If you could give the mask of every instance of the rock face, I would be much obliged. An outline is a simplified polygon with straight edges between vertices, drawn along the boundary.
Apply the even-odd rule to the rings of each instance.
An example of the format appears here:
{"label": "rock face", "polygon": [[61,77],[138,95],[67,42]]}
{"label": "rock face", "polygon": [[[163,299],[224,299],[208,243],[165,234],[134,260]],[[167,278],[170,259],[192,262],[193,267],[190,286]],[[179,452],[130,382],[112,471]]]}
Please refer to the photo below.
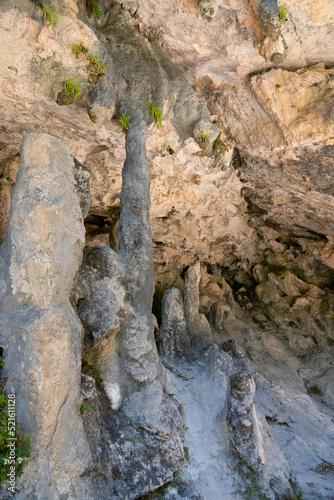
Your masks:
{"label": "rock face", "polygon": [[[88,498],[127,497],[149,493],[188,465],[184,484],[170,486],[166,499],[202,497],[208,500],[236,494],[233,480],[249,483],[230,468],[229,431],[220,427],[233,358],[233,373],[248,372],[256,383],[253,407],[262,441],[264,474],[255,474],[268,495],[281,498],[292,493],[286,477],[296,475],[304,498],[315,500],[332,498],[333,433],[334,276],[333,85],[334,12],[331,0],[231,0],[144,0],[113,2],[109,0],[83,1],[52,2],[59,16],[57,24],[46,22],[40,1],[0,1],[0,214],[1,276],[0,293],[6,375],[21,398],[19,415],[34,438],[38,431],[27,404],[58,393],[51,405],[62,427],[67,416],[76,433],[66,480],[52,468],[45,475],[41,497],[70,494],[83,499],[81,484],[85,484]],[[25,146],[20,157],[23,133],[38,131],[66,141],[68,152],[59,154],[68,166],[65,177],[46,183],[34,174],[18,179],[8,226],[10,204],[20,163],[26,165]],[[58,447],[47,449],[42,437],[38,448],[22,479],[22,491],[34,497],[35,472],[53,455],[55,462],[69,435],[52,418],[48,428],[46,413],[37,413],[45,439],[54,428]],[[83,411],[82,416],[92,458],[86,450],[78,413],[80,373],[80,324],[69,303],[76,304],[84,328],[83,371],[82,396],[92,410]],[[154,311],[158,311],[163,293],[167,290],[158,341],[174,387],[159,361],[153,335],[151,303],[154,288]],[[83,85],[80,100],[65,94],[64,85],[69,76]],[[192,436],[185,436],[177,404],[186,404],[185,417]],[[131,126],[126,136],[119,126],[119,118],[126,110]],[[52,385],[66,371],[75,382]],[[81,265],[83,229],[80,208],[85,219],[86,241]],[[154,120],[149,108],[154,104],[163,121]],[[35,195],[22,194],[32,185]],[[72,284],[81,263],[75,291]],[[87,200],[91,175],[91,205]],[[64,339],[74,349],[64,350]],[[184,319],[180,296],[184,295]]]}
{"label": "rock face", "polygon": [[75,166],[66,146],[62,141],[44,133],[25,133],[21,154],[21,162],[12,202],[11,214],[6,239],[1,247],[0,262],[0,281],[1,285],[0,322],[1,341],[4,348],[4,375],[7,379],[7,391],[15,393],[17,418],[21,429],[32,437],[32,456],[18,487],[17,499],[26,497],[58,499],[64,495],[75,495],[84,499],[86,481],[80,477],[90,463],[90,451],[84,432],[79,409],[82,326],[69,301],[70,294],[80,262],[84,241],[83,216],[78,195],[75,189]]}

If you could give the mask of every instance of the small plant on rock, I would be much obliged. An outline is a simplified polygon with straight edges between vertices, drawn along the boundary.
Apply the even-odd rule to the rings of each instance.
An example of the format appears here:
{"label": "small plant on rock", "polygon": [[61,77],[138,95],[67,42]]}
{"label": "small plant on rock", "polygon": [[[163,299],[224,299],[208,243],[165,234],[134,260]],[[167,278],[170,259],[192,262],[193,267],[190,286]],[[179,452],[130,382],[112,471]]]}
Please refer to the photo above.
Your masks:
{"label": "small plant on rock", "polygon": [[97,54],[97,53],[94,54],[90,51],[88,51],[88,57],[91,64],[96,66],[97,71],[98,75],[101,75],[109,71],[109,67],[104,63],[105,59],[101,59]]}
{"label": "small plant on rock", "polygon": [[200,138],[200,142],[206,143],[207,142],[209,138],[208,134],[206,134],[202,131]]}
{"label": "small plant on rock", "polygon": [[303,280],[305,280],[305,273],[303,269],[298,266],[297,266],[293,268],[292,267],[292,272],[299,278]]}
{"label": "small plant on rock", "polygon": [[141,437],[140,436],[140,435],[135,433],[133,438],[135,443],[141,443],[142,441]]}
{"label": "small plant on rock", "polygon": [[74,99],[76,100],[80,99],[81,95],[81,91],[84,86],[78,79],[77,75],[76,74],[75,78],[71,77],[68,78],[64,84],[64,91],[69,95],[73,95]]}
{"label": "small plant on rock", "polygon": [[55,28],[57,26],[57,22],[59,18],[57,11],[51,9],[52,1],[48,6],[47,4],[43,2],[43,8],[44,22],[46,22],[49,26],[54,25]]}
{"label": "small plant on rock", "polygon": [[85,411],[89,410],[87,411],[91,411],[93,410],[89,404],[85,403],[84,402],[81,406],[80,410],[81,416]]}
{"label": "small plant on rock", "polygon": [[79,45],[74,45],[73,48],[74,52],[76,57],[78,57],[78,55],[82,52],[83,48],[82,44],[77,44]]}
{"label": "small plant on rock", "polygon": [[81,53],[86,55],[89,61],[91,67],[96,74],[97,72],[97,77],[101,76],[109,71],[109,67],[105,64],[105,59],[101,59],[96,53],[91,52],[88,48],[84,46],[82,42],[81,43],[73,46],[73,50],[77,58]]}
{"label": "small plant on rock", "polygon": [[262,321],[255,317],[252,317],[254,323],[260,327],[262,329],[264,329],[263,321]]}
{"label": "small plant on rock", "polygon": [[100,19],[102,14],[101,10],[98,4],[93,0],[92,1],[92,9],[98,19]]}
{"label": "small plant on rock", "polygon": [[87,53],[90,51],[83,45],[82,41],[81,43],[73,46],[73,48],[76,58],[81,53]]}
{"label": "small plant on rock", "polygon": [[175,472],[174,470],[174,476],[175,478],[180,477],[180,478],[184,475],[184,471],[183,470],[179,468],[179,470],[178,468]]}
{"label": "small plant on rock", "polygon": [[212,148],[215,153],[218,145],[218,141],[219,141],[221,137],[221,133],[220,131],[217,137],[213,142]]}
{"label": "small plant on rock", "polygon": [[314,386],[309,387],[307,392],[310,394],[314,394],[321,395],[322,393],[321,389],[318,385],[314,385]]}
{"label": "small plant on rock", "polygon": [[281,278],[287,276],[285,275],[289,273],[289,270],[287,266],[275,265],[270,265],[269,267],[269,271],[273,273],[274,273],[276,278]]}
{"label": "small plant on rock", "polygon": [[287,16],[288,12],[285,5],[284,4],[280,7],[279,11],[279,15],[280,21],[284,25],[287,19]]}
{"label": "small plant on rock", "polygon": [[156,101],[149,101],[149,107],[146,112],[150,112],[153,119],[158,129],[159,128],[160,128],[162,124],[162,120],[164,117],[160,107],[156,105]]}
{"label": "small plant on rock", "polygon": [[127,132],[129,128],[129,123],[131,116],[127,116],[127,111],[124,111],[119,121],[119,125],[121,129],[125,132]]}

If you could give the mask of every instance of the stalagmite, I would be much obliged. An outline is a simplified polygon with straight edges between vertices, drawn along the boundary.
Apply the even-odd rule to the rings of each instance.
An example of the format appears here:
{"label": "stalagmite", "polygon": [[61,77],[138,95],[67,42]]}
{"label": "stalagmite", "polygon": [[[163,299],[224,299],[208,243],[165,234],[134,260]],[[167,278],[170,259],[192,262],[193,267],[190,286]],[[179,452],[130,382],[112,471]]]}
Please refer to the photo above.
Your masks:
{"label": "stalagmite", "polygon": [[82,326],[69,301],[70,293],[81,261],[84,242],[84,228],[80,200],[75,188],[75,174],[80,185],[80,176],[64,142],[44,133],[25,133],[21,153],[21,163],[13,196],[7,236],[0,250],[0,330],[1,344],[4,348],[4,365],[3,376],[8,379],[6,388],[7,392],[15,394],[17,421],[22,431],[32,437],[32,455],[25,467],[25,472],[18,486],[17,498],[39,498],[58,499],[62,495],[74,494],[78,498],[83,498],[86,480],[79,477],[90,464],[90,452],[84,433],[79,408]]}

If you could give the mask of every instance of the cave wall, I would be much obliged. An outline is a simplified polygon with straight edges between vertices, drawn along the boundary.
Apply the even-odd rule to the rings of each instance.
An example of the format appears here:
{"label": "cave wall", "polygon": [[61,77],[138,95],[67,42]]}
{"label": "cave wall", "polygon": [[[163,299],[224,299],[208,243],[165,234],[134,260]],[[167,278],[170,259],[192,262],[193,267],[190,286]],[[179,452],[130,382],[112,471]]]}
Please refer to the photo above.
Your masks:
{"label": "cave wall", "polygon": [[[29,137],[46,137],[66,143],[66,165],[74,164],[91,179],[82,192],[91,192],[90,204],[84,201],[86,237],[83,245],[83,221],[78,222],[80,241],[65,294],[76,305],[85,330],[83,363],[91,376],[98,374],[94,396],[85,398],[93,407],[83,418],[93,459],[103,462],[93,490],[103,492],[103,474],[108,478],[110,495],[114,494],[114,478],[122,495],[149,493],[126,480],[128,474],[126,452],[135,455],[139,471],[146,459],[135,447],[126,451],[126,442],[136,430],[139,400],[156,401],[160,411],[151,411],[155,403],[149,403],[141,410],[143,422],[153,416],[153,427],[168,437],[161,477],[153,467],[153,489],[163,484],[184,459],[181,443],[183,429],[178,410],[167,398],[169,380],[158,358],[154,337],[162,354],[167,350],[163,332],[168,332],[171,352],[185,355],[185,344],[198,351],[215,342],[219,346],[233,338],[243,353],[265,376],[289,383],[306,397],[311,387],[319,387],[323,404],[333,405],[332,370],[334,299],[333,150],[333,7],[329,0],[319,2],[286,0],[286,19],[280,13],[281,5],[274,1],[242,0],[99,1],[100,15],[90,11],[91,1],[52,2],[59,16],[57,25],[45,23],[40,2],[3,0],[0,6],[0,125],[0,240],[3,263],[3,325],[9,324],[18,304],[12,302],[7,269],[16,210],[15,191],[23,191],[16,177],[20,164],[25,165],[24,150]],[[154,311],[159,317],[163,292],[173,286],[184,294],[180,348],[168,323],[167,295],[163,307],[162,329],[154,334],[150,311],[154,288]],[[124,463],[122,480],[110,464],[112,454],[104,445],[96,452],[103,435],[106,442],[112,435],[102,422],[109,421],[120,431],[112,452]],[[78,343],[72,411],[80,406],[78,396],[81,326],[75,316],[73,333]],[[69,77],[77,78],[84,87],[79,100],[65,94],[63,85]],[[163,114],[162,127],[157,127],[148,110],[151,102],[158,104]],[[88,50],[103,60],[109,69],[102,75],[87,57]],[[14,238],[22,246],[30,219],[21,214],[20,231]],[[128,136],[119,128],[119,119],[125,111],[131,118]],[[159,454],[159,446],[147,429],[141,438]],[[116,412],[124,404],[124,418],[134,419],[128,428]],[[141,116],[137,141],[131,141],[131,130]],[[48,296],[39,282],[38,308]],[[131,206],[135,216],[132,228],[124,209]],[[81,263],[81,250],[85,256],[73,291],[74,276]],[[7,333],[1,338],[10,360]],[[73,47],[79,43],[85,49],[76,55]],[[53,185],[44,187],[51,197],[55,195]],[[30,281],[40,274],[33,265]],[[182,429],[172,438],[171,425]],[[160,424],[164,410],[168,416],[166,425]],[[147,384],[147,394],[138,389],[137,385]],[[267,403],[258,396],[264,415]],[[138,205],[141,192],[145,216]],[[93,310],[85,310],[88,295]],[[88,446],[83,433],[78,444]],[[130,317],[145,318],[134,325]],[[14,384],[22,386],[22,372]],[[18,263],[14,280],[22,273]],[[103,270],[97,279],[95,266]],[[96,300],[101,289],[104,300]],[[93,437],[98,426],[99,438]],[[33,424],[26,430],[33,434]]]}

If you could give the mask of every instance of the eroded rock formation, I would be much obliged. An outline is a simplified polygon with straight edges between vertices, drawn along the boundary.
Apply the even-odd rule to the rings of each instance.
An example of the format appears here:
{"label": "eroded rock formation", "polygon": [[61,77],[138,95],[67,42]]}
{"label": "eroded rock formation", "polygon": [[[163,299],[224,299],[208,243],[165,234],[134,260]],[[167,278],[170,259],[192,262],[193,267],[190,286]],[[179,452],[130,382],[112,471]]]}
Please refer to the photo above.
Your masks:
{"label": "eroded rock formation", "polygon": [[190,339],[187,333],[187,329],[184,311],[182,295],[179,289],[172,288],[165,291],[162,303],[161,322],[161,326],[158,332],[159,348],[160,354],[167,355],[172,357],[176,356],[182,358],[189,356],[191,353]]}
{"label": "eroded rock formation", "polygon": [[88,481],[80,477],[91,462],[89,446],[85,436],[80,413],[81,356],[83,328],[69,301],[70,294],[82,257],[84,242],[84,227],[79,195],[75,188],[75,165],[65,144],[60,140],[43,133],[32,132],[24,135],[19,172],[13,195],[10,219],[6,238],[1,247],[0,261],[1,275],[0,327],[1,341],[4,351],[4,375],[7,379],[7,391],[15,393],[17,421],[23,431],[33,438],[33,452],[18,488],[17,498],[59,498],[63,495],[74,495],[84,499]]}
{"label": "eroded rock formation", "polygon": [[[102,413],[104,418],[99,425],[105,433],[110,433],[110,426],[115,425],[116,429],[110,435],[109,459],[119,472],[119,479],[114,486],[114,492],[125,498],[136,498],[140,495],[160,486],[171,479],[184,455],[181,440],[182,432],[173,433],[176,426],[181,432],[181,420],[176,405],[168,398],[167,375],[159,360],[153,333],[152,300],[154,289],[152,243],[149,218],[150,198],[150,172],[147,161],[145,145],[147,129],[140,113],[133,107],[131,111],[131,125],[126,137],[127,155],[123,170],[120,222],[118,231],[119,249],[118,253],[106,247],[93,247],[85,258],[80,270],[76,287],[79,316],[85,326],[87,339],[84,358],[88,364],[96,368],[102,380],[104,390],[114,411],[120,410],[121,416],[107,410]],[[113,484],[115,477],[109,466],[107,481]],[[138,448],[137,444],[142,442],[150,452]],[[128,440],[135,440],[130,448]],[[94,458],[99,462],[99,452]]]}
{"label": "eroded rock formation", "polygon": [[[18,415],[33,438],[33,455],[22,477],[21,498],[35,491],[35,471],[53,455],[55,462],[69,434],[59,437],[59,447],[46,450],[44,438],[36,445],[37,428],[25,406],[36,389],[37,406],[53,390],[60,392],[53,411],[63,403],[61,415],[68,416],[78,435],[67,480],[51,466],[39,488],[48,497],[50,488],[85,499],[80,484],[89,498],[137,498],[173,479],[168,492],[151,493],[171,499],[219,499],[223,490],[227,499],[250,486],[260,494],[281,498],[290,494],[294,475],[305,498],[326,500],[333,496],[333,317],[334,313],[333,140],[333,6],[330,1],[286,0],[283,5],[275,0],[145,0],[116,2],[109,0],[74,0],[51,3],[59,16],[57,24],[47,21],[40,2],[3,0],[0,6],[0,189],[1,297],[5,372],[21,395]],[[262,444],[263,473],[239,475],[229,433],[222,424],[223,407],[229,399],[228,379],[237,372],[248,373],[256,385],[253,402]],[[26,186],[16,174],[26,161],[20,152],[24,131],[51,134],[50,144],[58,144],[67,165],[66,181],[47,184],[38,165],[28,182],[36,188],[36,197],[17,203]],[[82,412],[83,431],[79,414],[80,351],[81,325],[70,303],[76,304],[84,329],[82,396],[91,409]],[[50,370],[58,377],[58,365],[68,367],[72,385],[48,385]],[[58,205],[71,194],[62,224],[56,211],[44,217],[45,199]],[[56,324],[71,337],[73,351],[67,351],[63,365],[58,361],[63,346]],[[80,100],[65,92],[64,85],[69,76],[83,85]],[[162,124],[157,128],[149,111],[150,102],[161,108]],[[117,121],[126,110],[131,127],[125,139]],[[83,230],[79,206],[85,218],[86,236],[83,262],[73,291],[74,278],[82,260]],[[43,336],[40,318],[60,313]],[[154,339],[151,306],[154,286],[154,311],[161,326]],[[53,418],[47,432],[63,435]],[[93,61],[96,57],[108,67],[103,75]],[[8,342],[9,331],[23,343]],[[159,363],[156,341],[167,370]],[[46,426],[47,416],[40,414],[41,429]],[[91,176],[91,205],[87,196],[90,187],[88,171]],[[37,148],[33,155],[42,157],[43,148]],[[45,354],[54,344],[54,357]],[[65,140],[74,161],[60,140]],[[12,194],[13,199],[11,220],[8,224]]]}

